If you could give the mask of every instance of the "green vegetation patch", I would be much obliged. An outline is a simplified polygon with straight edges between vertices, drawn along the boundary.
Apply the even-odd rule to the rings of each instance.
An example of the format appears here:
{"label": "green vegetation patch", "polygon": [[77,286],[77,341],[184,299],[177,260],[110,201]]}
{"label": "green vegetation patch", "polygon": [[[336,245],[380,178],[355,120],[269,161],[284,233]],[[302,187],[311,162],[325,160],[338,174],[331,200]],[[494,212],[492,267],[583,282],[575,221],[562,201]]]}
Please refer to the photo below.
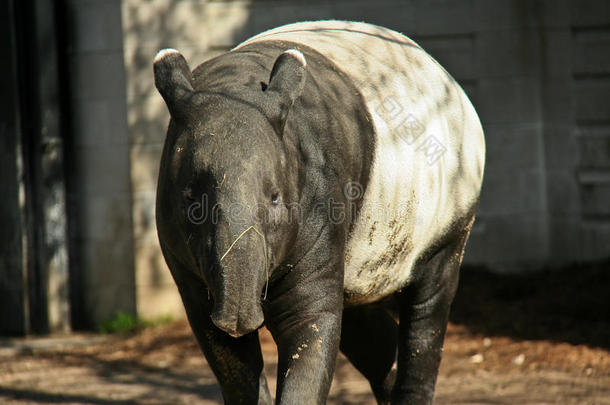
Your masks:
{"label": "green vegetation patch", "polygon": [[164,316],[150,320],[145,320],[134,316],[128,313],[120,311],[113,317],[103,322],[99,328],[99,333],[110,334],[126,334],[136,332],[145,328],[167,324],[172,322],[172,318],[169,314]]}

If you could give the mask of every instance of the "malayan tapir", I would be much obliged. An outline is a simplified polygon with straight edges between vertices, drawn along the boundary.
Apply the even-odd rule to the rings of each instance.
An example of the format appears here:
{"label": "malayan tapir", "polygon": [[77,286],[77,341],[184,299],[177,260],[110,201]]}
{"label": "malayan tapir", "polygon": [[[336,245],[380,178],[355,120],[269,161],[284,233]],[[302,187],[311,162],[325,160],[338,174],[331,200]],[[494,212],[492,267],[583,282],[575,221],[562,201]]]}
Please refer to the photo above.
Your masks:
{"label": "malayan tapir", "polygon": [[162,250],[182,298],[190,324],[218,381],[226,404],[271,404],[257,331],[264,323],[278,345],[277,404],[325,404],[339,348],[370,383],[379,404],[428,404],[432,401],[450,306],[456,290],[460,263],[478,203],[483,173],[485,148],[482,128],[474,109],[460,86],[439,64],[412,40],[390,29],[360,22],[322,21],[286,25],[258,35],[191,70],[182,54],[172,48],[160,51],[154,61],[155,84],[171,115],[160,166],[155,217]]}

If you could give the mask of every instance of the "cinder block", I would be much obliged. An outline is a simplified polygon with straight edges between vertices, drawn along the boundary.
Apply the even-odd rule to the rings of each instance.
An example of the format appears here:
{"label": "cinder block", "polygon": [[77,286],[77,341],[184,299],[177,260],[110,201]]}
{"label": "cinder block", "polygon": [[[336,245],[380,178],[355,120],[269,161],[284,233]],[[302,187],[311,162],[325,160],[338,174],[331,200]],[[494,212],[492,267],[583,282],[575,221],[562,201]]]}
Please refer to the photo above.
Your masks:
{"label": "cinder block", "polygon": [[545,194],[544,175],[541,169],[508,169],[494,171],[488,170],[485,174],[483,184],[479,209],[480,214],[486,216],[511,215],[515,216],[528,215],[542,215],[546,210],[544,194]]}
{"label": "cinder block", "polygon": [[236,29],[234,25],[217,25],[211,20],[207,19],[208,0],[177,1],[167,0],[153,0],[145,2],[137,0],[123,0],[122,5],[122,12],[124,43],[125,49],[134,49],[138,47],[155,48],[194,46],[207,49],[210,45],[210,39],[214,30],[226,31]]}
{"label": "cinder block", "polygon": [[123,54],[120,50],[115,52],[95,52],[73,55],[70,59],[70,64],[72,92],[71,93],[73,100],[97,100],[102,99],[121,100],[125,99],[125,76],[123,60]]}
{"label": "cinder block", "polygon": [[108,285],[112,284],[125,286],[125,288],[133,287],[134,283],[133,263],[133,239],[131,233],[125,234],[117,232],[105,238],[89,238],[79,239],[79,245],[81,257],[81,264],[83,268],[82,278],[83,284],[90,287]]}
{"label": "cinder block", "polygon": [[[115,317],[120,312],[135,315],[136,311],[135,293],[133,285],[129,285],[114,283],[107,283],[105,284],[90,285],[83,287],[84,307],[84,311],[87,315],[94,328],[101,326],[104,322]],[[122,270],[128,271],[127,268]]]}
{"label": "cinder block", "polygon": [[559,79],[549,79],[544,81],[541,92],[542,100],[542,110],[545,121],[545,125],[558,126],[562,125],[567,126],[573,126],[574,117],[573,94],[573,79],[570,77]]}
{"label": "cinder block", "polygon": [[468,244],[467,252],[469,264],[474,262],[472,256],[477,255],[478,264],[483,264],[495,271],[509,271],[534,269],[543,264],[548,258],[548,240],[546,219],[540,215],[494,215],[485,217],[485,226],[483,234],[472,234]]}
{"label": "cinder block", "polygon": [[583,260],[588,261],[593,261],[607,259],[610,255],[610,222],[597,220],[593,220],[589,221],[583,221],[581,228]]}
{"label": "cinder block", "polygon": [[133,221],[134,227],[133,231],[134,237],[139,243],[157,244],[158,240],[156,228],[155,210],[156,196],[156,191],[152,190],[153,191],[142,191],[134,193],[133,198]]}
{"label": "cinder block", "polygon": [[103,195],[80,194],[78,206],[79,232],[81,238],[100,240],[115,239],[122,239],[130,241],[132,232],[132,219],[131,194],[126,192]]}
{"label": "cinder block", "polygon": [[326,3],[330,5],[329,14],[323,18],[327,19],[330,18],[351,21],[361,21],[386,27],[410,36],[417,34],[419,24],[416,20],[423,17],[416,12],[415,2],[397,2],[393,0],[382,0],[374,2],[358,0],[357,1],[342,0]]}
{"label": "cinder block", "polygon": [[473,6],[474,20],[479,30],[484,31],[508,29],[523,29],[540,27],[540,26],[557,28],[558,27],[569,27],[570,21],[570,11],[569,0],[546,0],[531,2],[516,0],[475,0]]}
{"label": "cinder block", "polygon": [[209,37],[209,42],[210,46],[216,48],[221,47],[225,48],[234,46],[249,37],[272,27],[268,25],[269,19],[276,19],[276,25],[281,25],[289,17],[284,13],[278,12],[278,8],[282,11],[283,7],[276,5],[267,4],[264,13],[256,12],[250,9],[257,7],[244,2],[218,2],[214,3],[210,3],[206,10],[206,21],[210,24]]}
{"label": "cinder block", "polygon": [[108,100],[110,99],[97,99],[93,100],[82,100],[72,103],[73,130],[78,136],[75,137],[75,143],[76,147],[122,146],[126,147],[128,143],[127,116],[127,107],[124,99]]}
{"label": "cinder block", "polygon": [[582,240],[582,223],[580,215],[566,215],[550,216],[549,227],[550,244],[549,259],[549,265],[552,267],[560,267],[584,260],[584,254]]}
{"label": "cinder block", "polygon": [[138,193],[143,191],[147,192],[156,190],[159,168],[163,146],[162,144],[135,144],[130,148],[131,164],[131,187],[134,193]]}
{"label": "cinder block", "polygon": [[610,126],[605,124],[581,126],[578,129],[579,136],[575,137],[578,144],[578,160],[580,168],[595,169],[610,169]]}
{"label": "cinder block", "polygon": [[121,8],[120,1],[116,0],[112,1],[106,0],[80,1],[71,0],[67,2],[71,17],[72,26],[70,30],[73,34],[71,38],[71,51],[75,53],[98,51],[121,51],[123,46],[123,31],[121,25]]}
{"label": "cinder block", "polygon": [[573,62],[573,50],[575,47],[572,38],[572,33],[568,27],[555,29],[550,29],[546,27],[540,42],[541,47],[540,52],[542,56],[541,65],[541,71],[545,76],[547,80],[552,79],[571,79]]}
{"label": "cinder block", "polygon": [[136,277],[136,287],[153,288],[163,288],[174,283],[173,279],[161,252],[158,241],[155,243],[150,243],[147,241],[141,241],[136,239],[134,245]]}
{"label": "cinder block", "polygon": [[462,33],[470,33],[474,31],[475,23],[474,10],[471,2],[461,2],[450,0],[421,1],[414,2],[414,20],[415,28],[414,32],[418,35],[422,35],[431,34],[436,35]]}
{"label": "cinder block", "polygon": [[103,321],[113,317],[119,311],[135,314],[135,288],[133,266],[133,245],[131,234],[116,233],[113,237],[106,239],[83,239],[79,241],[81,254],[80,261],[82,280],[82,295],[85,301],[85,311],[94,324],[98,325]]}
{"label": "cinder block", "polygon": [[546,167],[550,169],[575,169],[578,164],[578,149],[577,138],[574,133],[574,127],[566,124],[555,124],[551,121],[550,123],[546,123],[544,127],[544,145],[545,149],[544,153],[545,163]]}
{"label": "cinder block", "polygon": [[579,188],[575,169],[565,168],[556,168],[558,169],[547,170],[546,176],[548,209],[550,214],[555,217],[565,216],[566,217],[579,215],[581,211],[581,207],[579,195]]}
{"label": "cinder block", "polygon": [[484,127],[486,142],[486,170],[501,171],[513,169],[534,168],[541,167],[543,164],[542,158],[543,154],[542,147],[542,132],[539,124],[532,123],[517,124],[503,123],[501,124],[488,124]]}
{"label": "cinder block", "polygon": [[175,319],[185,319],[186,316],[183,305],[175,284],[171,283],[160,287],[147,287],[141,286],[137,287],[137,310],[138,316],[144,319],[154,319],[168,315]]}
{"label": "cinder block", "polygon": [[600,121],[605,122],[610,121],[610,110],[607,103],[610,92],[610,77],[591,77],[577,78],[574,82],[574,111],[576,121]]}
{"label": "cinder block", "polygon": [[607,26],[603,27],[586,27],[573,29],[573,38],[571,63],[575,74],[597,74],[610,72],[610,52],[607,50],[610,49],[610,27]]}
{"label": "cinder block", "polygon": [[574,26],[606,25],[610,19],[610,3],[605,0],[570,0],[570,8],[571,24]]}
{"label": "cinder block", "polygon": [[585,182],[581,177],[580,182],[580,192],[582,211],[583,215],[592,218],[606,217],[610,216],[610,175],[605,182]]}
{"label": "cinder block", "polygon": [[164,143],[170,119],[170,115],[162,98],[159,94],[155,94],[149,97],[142,98],[137,102],[131,103],[128,111],[129,141],[132,146],[149,144],[160,145]]}
{"label": "cinder block", "polygon": [[127,145],[100,145],[98,146],[77,148],[74,152],[73,158],[78,172],[74,174],[77,180],[77,185],[79,192],[94,196],[107,196],[108,194],[125,193],[130,193],[129,170],[129,158]]}
{"label": "cinder block", "polygon": [[478,32],[476,44],[476,63],[479,67],[481,77],[535,76],[540,74],[542,66],[541,55],[541,39],[539,33],[534,31],[503,30],[499,31]]}
{"label": "cinder block", "polygon": [[542,122],[540,97],[540,84],[538,79],[529,77],[508,77],[506,78],[486,78],[478,80],[477,99],[478,97],[477,107],[480,118],[484,125],[490,123],[535,123]]}
{"label": "cinder block", "polygon": [[[126,81],[126,88],[127,98],[130,109],[136,107],[141,100],[158,94],[154,84],[153,63],[156,53],[162,48],[156,47],[138,47],[136,48],[125,48],[124,54]],[[177,48],[175,45],[171,48]]]}

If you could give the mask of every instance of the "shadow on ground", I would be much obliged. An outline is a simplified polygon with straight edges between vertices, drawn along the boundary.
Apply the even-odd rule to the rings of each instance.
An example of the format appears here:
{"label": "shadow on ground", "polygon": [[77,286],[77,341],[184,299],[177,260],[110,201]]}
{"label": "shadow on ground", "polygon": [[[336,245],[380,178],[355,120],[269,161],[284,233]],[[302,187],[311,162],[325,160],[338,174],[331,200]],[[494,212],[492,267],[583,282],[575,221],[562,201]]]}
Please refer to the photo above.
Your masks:
{"label": "shadow on ground", "polygon": [[113,404],[129,405],[133,404],[137,404],[137,401],[131,400],[127,401],[119,400],[96,398],[91,396],[81,395],[77,395],[57,394],[29,389],[20,389],[4,387],[0,387],[0,397],[9,399],[13,401],[31,401],[32,403],[51,404],[59,404],[63,403],[74,404],[90,404],[94,405]]}
{"label": "shadow on ground", "polygon": [[493,274],[484,269],[464,267],[461,274],[460,285],[452,309],[450,319],[454,323],[464,325],[473,332],[493,336],[506,336],[519,339],[536,340],[546,340],[586,345],[610,349],[610,259],[599,263],[567,267],[559,270],[538,272],[534,274],[510,275]]}

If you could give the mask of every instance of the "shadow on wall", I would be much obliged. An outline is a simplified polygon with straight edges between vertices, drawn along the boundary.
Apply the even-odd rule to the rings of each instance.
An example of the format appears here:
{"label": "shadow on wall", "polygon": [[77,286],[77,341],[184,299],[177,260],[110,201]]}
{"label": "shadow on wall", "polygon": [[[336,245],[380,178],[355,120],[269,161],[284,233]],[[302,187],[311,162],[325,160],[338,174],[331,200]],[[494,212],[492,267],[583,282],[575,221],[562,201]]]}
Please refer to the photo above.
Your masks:
{"label": "shadow on wall", "polygon": [[450,319],[453,323],[465,325],[472,331],[487,336],[507,336],[518,339],[535,340],[546,340],[606,348],[610,348],[610,307],[608,303],[608,291],[610,291],[610,259],[595,264],[575,265],[558,270],[518,275],[494,274],[485,269],[468,267],[462,268],[460,284],[451,312]]}

